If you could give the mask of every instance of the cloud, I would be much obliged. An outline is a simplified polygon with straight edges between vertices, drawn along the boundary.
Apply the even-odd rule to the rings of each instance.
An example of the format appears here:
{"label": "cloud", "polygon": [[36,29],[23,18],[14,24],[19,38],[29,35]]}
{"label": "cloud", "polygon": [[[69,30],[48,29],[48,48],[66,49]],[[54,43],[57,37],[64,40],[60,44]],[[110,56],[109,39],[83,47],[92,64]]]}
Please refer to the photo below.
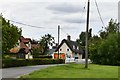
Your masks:
{"label": "cloud", "polygon": [[63,3],[59,4],[58,3],[50,5],[47,7],[48,10],[52,10],[55,14],[68,13],[66,14],[71,13],[75,13],[82,12],[82,11],[84,7],[79,3],[80,4],[68,3]]}
{"label": "cloud", "polygon": [[64,19],[65,22],[72,23],[85,23],[85,20],[78,18],[72,18],[70,19]]}
{"label": "cloud", "polygon": [[[4,12],[6,14],[3,14],[5,17],[6,18],[19,22],[36,26],[44,27],[46,28],[34,28],[27,26],[20,25],[16,24],[17,26],[22,27],[23,31],[22,34],[23,36],[33,38],[38,39],[45,34],[49,33],[53,35],[57,42],[57,28],[58,24],[60,25],[62,29],[61,29],[60,33],[61,32],[60,40],[61,40],[67,37],[66,33],[70,34],[74,41],[77,37],[78,37],[81,31],[85,31],[86,29],[86,12],[85,10],[83,14],[83,8],[85,5],[85,3],[83,1],[81,4],[81,0],[77,0],[79,1],[77,2],[74,0],[71,1],[73,2],[70,2],[67,0],[67,2],[53,2],[49,2],[43,3],[34,1],[32,2],[13,3],[6,3],[5,1],[5,4],[0,3],[0,12]],[[98,3],[102,18],[106,26],[110,18],[116,19],[117,17],[118,12],[117,11],[118,6],[117,8],[118,3],[113,4],[113,1],[112,3],[107,2],[105,2]],[[90,27],[94,28],[93,29],[93,33],[95,34],[99,34],[97,33],[101,28],[102,24],[99,17],[95,4],[91,2],[90,15]],[[63,0],[58,0],[61,1]],[[86,4],[87,6],[87,3]],[[52,29],[53,28],[55,29]]]}
{"label": "cloud", "polygon": [[59,15],[56,17],[54,17],[56,21],[57,20],[61,20],[61,21],[66,23],[73,24],[73,23],[76,24],[81,24],[85,23],[86,17],[85,19],[86,15],[86,12],[81,12],[83,13],[76,13],[67,15],[59,16]]}

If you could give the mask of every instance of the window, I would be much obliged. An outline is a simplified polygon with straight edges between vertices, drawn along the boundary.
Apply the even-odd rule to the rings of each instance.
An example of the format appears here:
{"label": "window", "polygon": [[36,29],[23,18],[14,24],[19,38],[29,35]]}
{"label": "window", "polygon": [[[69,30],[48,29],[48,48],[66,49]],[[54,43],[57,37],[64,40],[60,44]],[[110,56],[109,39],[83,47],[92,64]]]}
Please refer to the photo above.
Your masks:
{"label": "window", "polygon": [[75,46],[73,44],[73,49],[75,49]]}
{"label": "window", "polygon": [[79,46],[77,46],[78,51],[79,50]]}
{"label": "window", "polygon": [[69,51],[69,49],[66,50]]}
{"label": "window", "polygon": [[59,50],[62,51],[62,49]]}

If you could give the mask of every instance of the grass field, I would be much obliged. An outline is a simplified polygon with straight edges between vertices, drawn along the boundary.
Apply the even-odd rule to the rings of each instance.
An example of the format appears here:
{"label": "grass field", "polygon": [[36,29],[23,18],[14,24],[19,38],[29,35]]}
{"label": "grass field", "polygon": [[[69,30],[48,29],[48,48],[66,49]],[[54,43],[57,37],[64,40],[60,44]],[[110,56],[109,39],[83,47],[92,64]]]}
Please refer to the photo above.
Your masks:
{"label": "grass field", "polygon": [[23,78],[118,78],[118,66],[109,66],[103,65],[89,64],[89,68],[87,69],[85,69],[83,64],[70,64],[66,65],[56,66],[50,67],[36,71],[33,72],[28,75],[22,76],[20,77]]}

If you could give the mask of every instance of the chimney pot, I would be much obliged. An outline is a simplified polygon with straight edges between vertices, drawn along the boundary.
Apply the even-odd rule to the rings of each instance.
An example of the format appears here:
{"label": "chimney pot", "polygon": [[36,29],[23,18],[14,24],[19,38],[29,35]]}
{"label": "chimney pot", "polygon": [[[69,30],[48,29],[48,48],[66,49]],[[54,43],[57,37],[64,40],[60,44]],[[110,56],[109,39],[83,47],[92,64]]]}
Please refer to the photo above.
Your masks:
{"label": "chimney pot", "polygon": [[71,40],[71,36],[69,34],[67,37],[68,42],[69,41]]}

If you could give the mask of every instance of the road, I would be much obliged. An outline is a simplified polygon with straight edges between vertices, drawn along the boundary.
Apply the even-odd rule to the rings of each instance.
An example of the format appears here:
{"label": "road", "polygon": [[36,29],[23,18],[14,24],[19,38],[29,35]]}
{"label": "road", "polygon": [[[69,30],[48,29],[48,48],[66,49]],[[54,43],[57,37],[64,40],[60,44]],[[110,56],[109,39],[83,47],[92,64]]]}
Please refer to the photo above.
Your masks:
{"label": "road", "polygon": [[45,68],[50,66],[63,65],[65,64],[54,64],[52,65],[41,65],[33,66],[21,67],[7,68],[2,69],[2,78],[17,78],[22,75],[30,73],[33,71]]}

